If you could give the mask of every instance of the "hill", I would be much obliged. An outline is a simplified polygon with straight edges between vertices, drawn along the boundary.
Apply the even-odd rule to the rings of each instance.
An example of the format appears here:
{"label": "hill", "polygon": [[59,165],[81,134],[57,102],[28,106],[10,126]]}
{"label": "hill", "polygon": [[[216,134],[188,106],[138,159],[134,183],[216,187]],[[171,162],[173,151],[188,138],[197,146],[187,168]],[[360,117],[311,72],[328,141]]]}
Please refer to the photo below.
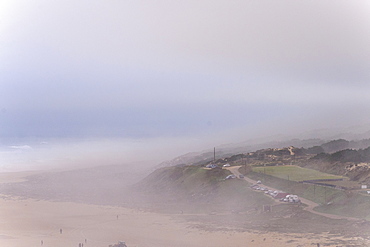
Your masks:
{"label": "hill", "polygon": [[[296,139],[292,139],[287,141],[277,141],[255,140],[251,140],[246,142],[234,144],[226,144],[215,147],[215,155],[216,159],[221,159],[229,157],[234,155],[241,154],[249,152],[253,152],[256,150],[265,149],[266,147],[275,148],[282,148],[288,146],[292,146],[306,148],[318,145],[325,143],[325,141],[320,139],[310,139],[304,140]],[[213,161],[214,157],[214,152],[213,147],[212,149],[195,152],[188,153],[163,162],[158,165],[157,168],[170,166],[183,165],[201,165]]]}
{"label": "hill", "polygon": [[[215,153],[216,163],[223,164],[244,158],[244,159],[259,160],[263,163],[274,164],[285,164],[293,162],[298,163],[302,161],[299,165],[306,166],[326,172],[331,172],[338,175],[342,175],[353,172],[353,169],[350,171],[343,169],[346,165],[350,165],[354,166],[359,163],[364,162],[368,162],[369,158],[368,149],[370,146],[370,139],[354,140],[349,141],[344,139],[339,139],[327,141],[316,139],[298,140],[300,139],[292,139],[287,141],[278,141],[258,143],[248,142],[218,146]],[[202,165],[211,163],[215,163],[214,158],[214,154],[213,149],[199,152],[188,153],[167,161],[163,162],[157,166],[157,168],[170,166],[185,165]],[[334,168],[332,164],[336,162],[340,165]],[[347,162],[353,162],[350,164],[342,165]],[[320,165],[314,164],[319,161]],[[353,152],[349,150],[356,150],[357,152]],[[349,174],[353,178],[357,177]],[[292,155],[291,150],[294,154]]]}
{"label": "hill", "polygon": [[159,169],[155,171],[143,180],[134,186],[135,191],[144,194],[152,204],[161,204],[162,208],[165,204],[166,210],[171,209],[181,211],[215,212],[248,211],[266,204],[271,204],[271,199],[264,196],[249,189],[248,185],[245,181],[236,179],[225,180],[226,176],[231,174],[228,170],[222,169],[206,169],[201,166],[179,166],[175,167],[167,167]]}
{"label": "hill", "polygon": [[[242,179],[224,179],[229,174],[228,170],[219,168],[211,169],[206,169],[202,166],[175,166],[158,169],[134,186],[136,191],[147,198],[145,209],[160,212],[180,215],[191,222],[196,222],[197,227],[208,227],[205,229],[223,229],[236,228],[242,230],[252,230],[297,233],[319,233],[325,231],[337,234],[347,235],[356,234],[361,235],[368,226],[362,224],[361,226],[345,220],[338,220],[326,218],[303,210],[304,205],[278,204],[262,192],[258,192],[250,189],[248,183]],[[271,211],[263,211],[263,205],[271,206]],[[287,184],[281,179],[281,185]]]}

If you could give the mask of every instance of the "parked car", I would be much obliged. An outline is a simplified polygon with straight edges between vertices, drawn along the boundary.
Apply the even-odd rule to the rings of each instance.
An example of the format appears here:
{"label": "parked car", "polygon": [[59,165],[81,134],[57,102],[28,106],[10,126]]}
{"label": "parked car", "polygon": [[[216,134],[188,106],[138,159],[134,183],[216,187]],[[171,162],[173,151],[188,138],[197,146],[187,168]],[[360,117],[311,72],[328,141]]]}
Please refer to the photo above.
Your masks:
{"label": "parked car", "polygon": [[233,175],[228,175],[225,179],[225,180],[229,179],[233,179],[237,177],[236,176],[232,174]]}
{"label": "parked car", "polygon": [[120,241],[118,243],[113,245],[109,245],[109,247],[126,247],[128,246],[124,243],[126,242]]}
{"label": "parked car", "polygon": [[244,178],[244,175],[240,174],[239,177],[239,178],[243,179],[241,178]]}
{"label": "parked car", "polygon": [[255,184],[256,185],[252,185],[251,188],[256,190],[260,188],[259,186]]}
{"label": "parked car", "polygon": [[217,165],[213,164],[210,164],[205,167],[207,168],[212,168],[210,169],[217,168]]}

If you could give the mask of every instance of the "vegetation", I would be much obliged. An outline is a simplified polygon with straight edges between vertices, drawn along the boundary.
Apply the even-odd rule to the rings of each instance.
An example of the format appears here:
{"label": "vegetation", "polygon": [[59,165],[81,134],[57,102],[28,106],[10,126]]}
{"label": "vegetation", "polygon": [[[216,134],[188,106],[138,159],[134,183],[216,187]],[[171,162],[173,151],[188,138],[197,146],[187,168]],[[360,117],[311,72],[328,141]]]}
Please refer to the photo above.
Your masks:
{"label": "vegetation", "polygon": [[[253,172],[247,176],[255,180],[260,180],[264,184],[268,186],[273,187],[286,192],[299,195],[299,196],[315,202],[320,204],[324,204],[328,202],[334,198],[334,193],[336,197],[343,193],[342,191],[331,188],[310,184],[306,184],[297,182],[296,181],[288,180],[261,173]],[[340,194],[335,194],[338,192]]]}
{"label": "vegetation", "polygon": [[350,142],[346,140],[342,139],[337,139],[339,140],[335,140],[322,144],[321,146],[324,150],[324,151],[328,153],[335,152],[349,148],[349,146]]}
{"label": "vegetation", "polygon": [[333,203],[330,203],[317,208],[316,210],[320,212],[335,214],[354,217],[363,218],[370,221],[370,214],[369,210],[370,206],[370,196],[364,195],[359,193],[351,192],[347,192],[345,196],[342,195],[338,197],[334,197]]}
{"label": "vegetation", "polygon": [[323,147],[321,146],[314,146],[312,147],[307,149],[304,151],[308,154],[317,154],[324,153],[325,151]]}
{"label": "vegetation", "polygon": [[213,169],[205,169],[199,166],[185,166],[181,167],[168,167],[157,170],[150,175],[140,183],[136,185],[136,189],[147,195],[152,204],[154,202],[167,203],[167,212],[169,207],[176,211],[195,211],[199,212],[240,211],[248,211],[256,207],[260,208],[264,204],[270,204],[272,200],[260,193],[250,190],[247,182],[239,179],[231,179],[225,180],[226,176],[231,174],[228,170],[219,168]]}
{"label": "vegetation", "polygon": [[341,179],[345,177],[341,176],[338,176],[321,172],[316,170],[304,168],[296,166],[267,166],[265,167],[254,167],[253,170],[255,172],[261,173],[284,179],[295,181],[313,180],[322,179]]}
{"label": "vegetation", "polygon": [[[203,159],[191,165],[174,166],[157,170],[140,184],[141,191],[154,195],[159,200],[165,200],[168,205],[173,201],[187,203],[194,206],[213,211],[228,210],[247,211],[269,202],[270,198],[261,193],[250,190],[245,181],[238,179],[225,180],[226,176],[230,174],[228,170],[219,168],[213,169],[203,169],[206,164],[215,164],[220,167],[224,164],[228,163],[232,165],[242,165],[240,172],[255,180],[261,180],[263,184],[284,191],[291,193],[315,202],[320,205],[317,210],[323,212],[370,219],[370,215],[367,209],[370,208],[370,196],[362,194],[349,190],[343,190],[335,189],[335,186],[343,186],[347,188],[359,187],[358,181],[370,184],[370,168],[364,162],[370,162],[370,147],[366,146],[370,144],[370,140],[364,140],[355,142],[341,139],[308,148],[296,148],[291,146],[287,148],[275,148],[261,149],[254,152],[235,154],[212,161]],[[305,180],[322,180],[324,179],[345,179],[338,182],[325,182],[330,184],[323,186],[316,184],[300,183]],[[354,147],[364,148],[355,150]]]}
{"label": "vegetation", "polygon": [[315,208],[315,210],[321,212],[365,219],[370,220],[370,196],[350,190],[348,191],[340,190],[328,187],[311,184],[305,184],[294,181],[290,181],[261,173],[253,172],[247,176],[255,180],[261,180],[264,184],[290,193],[299,195],[301,197],[318,203],[320,206]]}

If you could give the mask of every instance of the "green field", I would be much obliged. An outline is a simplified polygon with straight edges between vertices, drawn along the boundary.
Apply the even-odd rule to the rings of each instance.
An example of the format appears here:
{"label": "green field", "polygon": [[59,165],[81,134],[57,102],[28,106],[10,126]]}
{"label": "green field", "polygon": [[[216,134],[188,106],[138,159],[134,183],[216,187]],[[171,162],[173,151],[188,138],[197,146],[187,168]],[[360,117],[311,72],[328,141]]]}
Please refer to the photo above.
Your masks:
{"label": "green field", "polygon": [[258,173],[262,173],[268,175],[284,179],[294,181],[312,180],[321,179],[336,179],[345,178],[345,177],[333,175],[325,173],[320,172],[316,170],[298,167],[299,166],[292,166],[288,165],[290,166],[275,166],[257,167],[253,167],[253,171]]}
{"label": "green field", "polygon": [[292,194],[296,194],[300,197],[313,201],[321,205],[315,208],[316,211],[327,213],[361,218],[370,220],[370,196],[364,194],[360,194],[354,191],[349,190],[349,191],[340,190],[328,187],[311,184],[306,184],[275,177],[270,175],[266,175],[262,173],[252,172],[246,176],[254,180],[261,180],[264,185],[270,186],[280,190],[288,192]]}

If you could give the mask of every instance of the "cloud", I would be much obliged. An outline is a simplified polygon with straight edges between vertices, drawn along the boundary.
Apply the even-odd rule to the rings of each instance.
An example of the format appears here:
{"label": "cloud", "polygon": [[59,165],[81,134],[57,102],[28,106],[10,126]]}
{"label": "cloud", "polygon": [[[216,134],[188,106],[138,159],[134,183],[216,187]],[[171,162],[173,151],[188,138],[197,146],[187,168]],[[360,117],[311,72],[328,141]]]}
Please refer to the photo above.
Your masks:
{"label": "cloud", "polygon": [[31,146],[27,145],[20,145],[18,146],[11,146],[9,147],[13,149],[24,150],[30,150],[33,148]]}
{"label": "cloud", "polygon": [[1,34],[0,43],[3,48],[0,54],[0,109],[7,110],[0,114],[1,135],[121,135],[133,137],[171,135],[196,135],[203,132],[214,133],[236,129],[258,128],[258,126],[277,126],[288,120],[295,125],[308,122],[310,127],[342,121],[341,113],[345,108],[351,122],[364,121],[367,112],[370,71],[370,31],[366,25],[369,21],[369,4],[364,2],[332,1],[313,2],[309,1],[217,1],[168,1],[112,1],[108,3],[96,1],[8,2],[4,5],[7,13],[0,27]]}

